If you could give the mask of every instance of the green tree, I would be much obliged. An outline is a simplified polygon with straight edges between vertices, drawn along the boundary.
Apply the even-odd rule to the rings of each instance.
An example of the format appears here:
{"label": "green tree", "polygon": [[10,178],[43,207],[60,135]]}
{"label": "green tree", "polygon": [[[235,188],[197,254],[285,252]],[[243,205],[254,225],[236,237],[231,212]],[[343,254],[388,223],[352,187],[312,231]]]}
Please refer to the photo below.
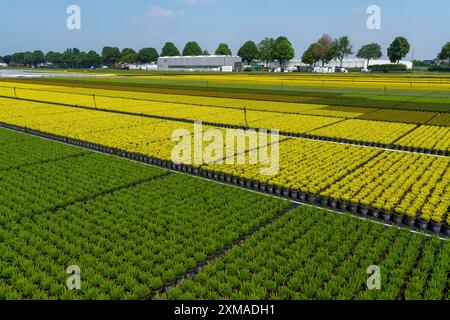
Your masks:
{"label": "green tree", "polygon": [[46,61],[53,64],[53,65],[57,65],[59,66],[62,62],[62,54],[58,52],[49,51],[46,55]]}
{"label": "green tree", "polygon": [[101,53],[102,61],[103,63],[107,65],[112,65],[118,62],[120,62],[119,61],[121,57],[121,53],[118,47],[104,47],[102,50],[102,55]]}
{"label": "green tree", "polygon": [[335,50],[336,58],[340,61],[340,65],[342,68],[343,64],[343,60],[348,56],[352,54],[353,54],[352,48],[352,44],[351,44],[348,36],[343,36],[335,40],[334,45],[334,49],[332,50]]}
{"label": "green tree", "polygon": [[450,42],[447,42],[443,47],[441,51],[438,56],[439,59],[445,61],[446,63],[450,63]]}
{"label": "green tree", "polygon": [[88,67],[99,67],[101,64],[102,60],[100,55],[96,52],[92,50],[87,53],[86,59],[84,62],[87,68]]}
{"label": "green tree", "polygon": [[382,57],[382,50],[380,45],[376,43],[371,43],[365,45],[361,47],[356,56],[359,58],[368,60],[367,61],[367,67],[369,66],[370,60],[374,59],[378,59]]}
{"label": "green tree", "polygon": [[410,45],[407,39],[403,37],[397,37],[392,43],[388,49],[387,52],[389,58],[392,63],[399,63],[401,59],[403,59],[409,53],[410,49]]}
{"label": "green tree", "polygon": [[232,54],[232,52],[228,45],[229,44],[224,43],[220,43],[218,46],[218,47],[215,52],[215,55],[220,55],[231,56]]}
{"label": "green tree", "polygon": [[203,49],[202,55],[205,56],[209,56],[210,54],[208,50],[206,48],[204,51]]}
{"label": "green tree", "polygon": [[7,55],[2,57],[3,62],[9,65],[11,62],[12,57],[11,55]]}
{"label": "green tree", "polygon": [[203,51],[196,41],[191,41],[186,44],[183,50],[182,56],[199,56],[203,54]]}
{"label": "green tree", "polygon": [[272,38],[267,37],[261,41],[258,45],[259,55],[260,53],[260,59],[265,62],[266,66],[268,66],[270,62],[272,62],[274,58],[273,57],[273,48],[275,40]]}
{"label": "green tree", "polygon": [[23,65],[27,66],[31,66],[33,62],[33,53],[29,51],[28,51],[24,53],[23,60]]}
{"label": "green tree", "polygon": [[308,48],[303,54],[301,59],[302,63],[312,66],[317,62],[316,60],[316,56],[314,55],[313,50],[314,44],[311,44]]}
{"label": "green tree", "polygon": [[35,67],[37,65],[45,62],[45,54],[40,50],[35,50],[32,54],[32,63]]}
{"label": "green tree", "polygon": [[278,61],[280,64],[281,68],[283,68],[285,62],[290,60],[294,58],[295,54],[295,52],[290,42],[286,37],[282,36],[278,38],[275,41],[273,45],[272,54],[273,59]]}
{"label": "green tree", "polygon": [[156,49],[154,48],[144,48],[140,50],[138,54],[138,61],[142,63],[149,63],[158,61],[159,55]]}
{"label": "green tree", "polygon": [[16,65],[23,65],[24,63],[24,59],[25,53],[23,52],[17,52],[19,53],[14,53],[11,57],[11,62]]}
{"label": "green tree", "polygon": [[238,54],[239,58],[240,57],[249,64],[253,61],[259,58],[259,53],[258,49],[256,45],[253,41],[248,41],[239,49]]}
{"label": "green tree", "polygon": [[180,56],[180,52],[172,42],[167,42],[162,49],[161,56]]}
{"label": "green tree", "polygon": [[123,63],[133,63],[137,62],[138,58],[138,56],[134,49],[128,48],[122,49],[120,61]]}

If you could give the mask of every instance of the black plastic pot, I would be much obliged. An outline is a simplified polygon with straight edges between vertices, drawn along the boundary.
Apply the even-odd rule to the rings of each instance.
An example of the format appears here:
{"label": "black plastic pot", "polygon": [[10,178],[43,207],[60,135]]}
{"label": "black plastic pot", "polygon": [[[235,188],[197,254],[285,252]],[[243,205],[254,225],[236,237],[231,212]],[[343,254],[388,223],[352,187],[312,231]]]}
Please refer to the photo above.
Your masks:
{"label": "black plastic pot", "polygon": [[275,194],[277,195],[281,195],[282,193],[282,188],[280,187],[275,187]]}
{"label": "black plastic pot", "polygon": [[348,203],[343,201],[339,201],[338,204],[338,209],[343,210],[341,211],[345,211],[347,209]]}
{"label": "black plastic pot", "polygon": [[251,188],[252,186],[252,181],[247,179],[245,181],[245,185],[247,188]]}
{"label": "black plastic pot", "polygon": [[288,189],[283,189],[283,193],[282,191],[284,197],[289,197],[290,193],[290,190]]}
{"label": "black plastic pot", "polygon": [[441,232],[443,224],[441,223],[437,223],[433,221],[431,221],[430,226],[429,224],[430,230],[434,233],[439,234]]}
{"label": "black plastic pot", "polygon": [[264,192],[267,191],[267,187],[266,184],[261,183],[259,186],[259,190]]}
{"label": "black plastic pot", "polygon": [[298,197],[298,192],[297,191],[293,191],[291,192],[291,196],[293,199],[297,199]]}
{"label": "black plastic pot", "polygon": [[266,192],[273,193],[274,191],[274,187],[272,185],[268,185],[266,189],[268,191]]}
{"label": "black plastic pot", "polygon": [[225,179],[225,175],[223,174],[219,174],[219,179],[220,181],[224,181]]}
{"label": "black plastic pot", "polygon": [[298,196],[298,197],[301,202],[305,202],[306,200],[306,193],[302,192],[300,192]]}
{"label": "black plastic pot", "polygon": [[252,189],[255,190],[259,190],[259,183],[255,181],[253,181],[252,185]]}
{"label": "black plastic pot", "polygon": [[351,204],[350,207],[350,211],[355,214],[358,212],[358,204]]}
{"label": "black plastic pot", "polygon": [[317,199],[315,195],[309,194],[307,194],[306,199],[308,202],[312,204],[316,202],[316,198]]}
{"label": "black plastic pot", "polygon": [[417,223],[418,227],[422,230],[427,231],[428,229],[429,222],[420,218],[417,221]]}
{"label": "black plastic pot", "polygon": [[238,178],[237,177],[233,177],[232,179],[232,183],[236,185],[238,184]]}
{"label": "black plastic pot", "polygon": [[227,183],[233,182],[232,181],[232,177],[228,175],[226,175],[225,180]]}
{"label": "black plastic pot", "polygon": [[333,199],[330,199],[330,207],[334,209],[337,207],[337,200]]}
{"label": "black plastic pot", "polygon": [[360,208],[360,212],[362,215],[367,216],[369,212],[369,208],[364,206],[361,206]]}
{"label": "black plastic pot", "polygon": [[213,173],[211,172],[207,172],[207,177],[209,178],[213,178]]}
{"label": "black plastic pot", "polygon": [[404,218],[404,222],[407,226],[412,227],[414,227],[416,222],[416,218],[414,217],[405,216]]}
{"label": "black plastic pot", "polygon": [[327,206],[328,204],[328,198],[326,197],[322,197],[321,195],[320,200],[320,204],[324,206]]}
{"label": "black plastic pot", "polygon": [[377,209],[373,209],[371,212],[371,216],[375,218],[379,218],[380,214],[380,211]]}
{"label": "black plastic pot", "polygon": [[444,225],[442,229],[444,234],[450,236],[450,225]]}
{"label": "black plastic pot", "polygon": [[387,212],[384,212],[383,210],[382,214],[382,218],[385,222],[386,223],[390,223],[391,221],[391,213]]}
{"label": "black plastic pot", "polygon": [[398,225],[402,224],[404,217],[403,215],[395,213],[392,214],[394,215],[392,215],[394,223]]}
{"label": "black plastic pot", "polygon": [[239,185],[241,186],[245,186],[245,179],[239,179]]}

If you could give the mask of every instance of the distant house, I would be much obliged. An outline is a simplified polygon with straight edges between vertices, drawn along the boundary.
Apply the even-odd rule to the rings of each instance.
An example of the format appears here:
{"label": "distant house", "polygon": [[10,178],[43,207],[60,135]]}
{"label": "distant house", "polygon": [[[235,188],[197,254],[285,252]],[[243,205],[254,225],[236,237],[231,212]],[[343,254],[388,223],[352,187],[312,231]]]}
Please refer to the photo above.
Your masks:
{"label": "distant house", "polygon": [[435,59],[429,60],[425,60],[421,61],[423,62],[423,64],[432,66],[433,65],[438,65],[440,62],[440,60],[436,58]]}

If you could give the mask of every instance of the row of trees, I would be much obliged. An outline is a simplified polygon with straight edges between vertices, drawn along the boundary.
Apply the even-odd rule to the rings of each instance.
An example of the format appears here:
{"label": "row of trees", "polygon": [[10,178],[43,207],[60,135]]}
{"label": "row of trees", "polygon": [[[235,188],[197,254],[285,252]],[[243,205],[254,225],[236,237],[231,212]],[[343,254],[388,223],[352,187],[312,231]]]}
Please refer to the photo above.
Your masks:
{"label": "row of trees", "polygon": [[[100,55],[94,51],[84,52],[76,48],[68,49],[62,53],[50,51],[46,54],[40,50],[15,53],[16,54],[0,57],[0,61],[10,64],[32,66],[47,62],[61,67],[74,68],[81,68],[98,67],[102,65],[113,65],[117,63],[149,63],[156,62],[159,56],[188,56],[209,55],[208,51],[201,48],[196,41],[187,42],[181,54],[173,42],[167,42],[162,49],[161,54],[154,48],[143,48],[137,52],[130,48],[120,49],[116,47],[104,47]],[[266,38],[257,44],[252,41],[247,41],[236,54],[249,64],[256,60],[261,60],[267,65],[273,61],[278,61],[282,67],[286,62],[294,58],[295,52],[290,41],[286,37],[282,36],[276,39]],[[302,56],[302,62],[309,65],[315,65],[320,62],[324,65],[333,60],[338,60],[342,65],[345,58],[353,54],[353,47],[348,36],[343,36],[335,40],[330,35],[323,35],[319,40],[309,46]],[[403,37],[396,37],[387,50],[387,54],[392,63],[398,63],[410,52],[410,45],[407,39]],[[367,59],[368,63],[373,59],[379,59],[383,55],[381,46],[375,42],[362,46],[356,54],[358,58]],[[438,56],[440,60],[450,64],[450,41],[444,45]],[[233,55],[227,43],[220,43],[215,51],[215,55]]]}
{"label": "row of trees", "polygon": [[[344,59],[354,53],[353,48],[348,36],[343,36],[335,40],[330,35],[323,35],[318,41],[310,45],[307,50],[303,53],[302,60],[303,63],[311,65],[316,65],[319,61],[324,65],[333,60],[339,60],[342,67]],[[406,38],[402,37],[397,37],[388,48],[387,55],[392,63],[397,63],[409,53],[410,49],[410,45]],[[380,45],[376,43],[371,43],[362,46],[356,55],[358,58],[365,59],[369,62],[373,59],[378,59],[382,57],[382,50]]]}
{"label": "row of trees", "polygon": [[[61,67],[74,68],[81,68],[98,67],[102,65],[113,65],[117,63],[149,63],[156,62],[160,55],[155,48],[145,48],[141,49],[137,52],[129,47],[122,50],[116,47],[107,46],[102,49],[101,55],[94,51],[84,52],[76,48],[68,49],[62,53],[50,51],[46,54],[40,50],[15,53],[11,55],[0,57],[0,60],[8,64],[31,66],[36,66],[40,64],[48,62]],[[196,42],[192,41],[187,43],[182,52],[183,56],[209,55],[208,50],[203,50]],[[161,52],[161,56],[179,56],[181,55],[177,47],[171,42],[167,42],[164,46]],[[215,53],[217,55],[232,55],[232,51],[226,43],[220,43]]]}

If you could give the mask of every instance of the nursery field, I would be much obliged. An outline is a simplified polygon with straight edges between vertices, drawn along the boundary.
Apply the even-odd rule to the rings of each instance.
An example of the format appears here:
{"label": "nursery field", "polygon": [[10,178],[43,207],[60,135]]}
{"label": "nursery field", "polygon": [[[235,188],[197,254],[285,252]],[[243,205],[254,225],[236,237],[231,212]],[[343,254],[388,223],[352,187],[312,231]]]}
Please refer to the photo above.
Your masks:
{"label": "nursery field", "polygon": [[[428,299],[449,300],[450,245],[450,112],[449,78],[413,76],[325,76],[319,80],[330,82],[330,88],[319,88],[313,75],[272,76],[240,75],[119,75],[113,81],[29,80],[0,81],[0,265],[0,299]],[[274,81],[284,81],[293,88],[315,88],[308,95],[272,93],[260,88],[258,92],[219,89],[221,84],[233,85],[241,81],[262,81],[261,86],[275,87]],[[367,267],[374,265],[382,269],[382,290],[367,290]],[[229,128],[245,134],[243,142],[211,148],[213,137],[228,137]],[[68,290],[66,268],[73,265],[81,267],[82,290]],[[191,151],[178,160],[173,160],[181,139]],[[169,81],[198,82],[197,86],[181,89],[184,85],[162,84]],[[159,86],[143,83],[159,76]],[[264,174],[269,166],[277,169],[271,174]],[[382,85],[392,86],[388,95]],[[345,92],[333,91],[334,85]]]}
{"label": "nursery field", "polygon": [[[450,255],[449,242],[370,222],[313,208],[294,206],[288,201],[175,173],[158,168],[6,130],[0,128],[0,187],[2,191],[0,219],[0,299],[323,299],[448,299]],[[383,290],[368,290],[366,286],[366,268],[377,264],[383,271]],[[80,267],[82,280],[81,290],[68,290],[66,286],[66,268],[72,265]]]}
{"label": "nursery field", "polygon": [[142,76],[130,72],[124,76],[122,72],[108,77],[71,78],[69,76],[62,78],[26,79],[2,79],[2,85],[6,83],[45,84],[50,86],[92,89],[91,88],[139,93],[157,93],[183,95],[198,97],[233,98],[251,100],[306,103],[313,105],[342,106],[349,107],[446,112],[450,110],[450,77],[443,75],[418,75],[414,74],[400,75],[313,75],[309,74],[287,75],[272,74],[268,75],[215,75],[161,74]]}
{"label": "nursery field", "polygon": [[[450,181],[450,130],[444,113],[397,110],[372,109],[341,107],[339,111],[331,107],[294,103],[283,103],[230,99],[142,93],[132,96],[130,92],[92,89],[70,88],[8,83],[0,88],[1,123],[76,140],[126,152],[153,161],[163,161],[171,167],[173,152],[178,142],[170,138],[173,132],[182,128],[188,136],[195,132],[194,121],[203,121],[202,133],[214,128],[226,135],[225,128],[250,128],[282,131],[278,141],[261,141],[257,149],[273,150],[273,142],[279,147],[278,172],[271,176],[262,175],[265,164],[244,165],[219,161],[231,156],[224,150],[197,164],[192,153],[180,165],[192,165],[204,175],[216,175],[217,179],[227,180],[292,198],[372,216],[445,235],[449,233]],[[248,158],[255,153],[254,146],[247,144],[242,148],[233,151]],[[209,147],[204,143],[201,147],[204,153]],[[435,120],[442,125],[430,125]],[[192,148],[196,147],[191,139]]]}

